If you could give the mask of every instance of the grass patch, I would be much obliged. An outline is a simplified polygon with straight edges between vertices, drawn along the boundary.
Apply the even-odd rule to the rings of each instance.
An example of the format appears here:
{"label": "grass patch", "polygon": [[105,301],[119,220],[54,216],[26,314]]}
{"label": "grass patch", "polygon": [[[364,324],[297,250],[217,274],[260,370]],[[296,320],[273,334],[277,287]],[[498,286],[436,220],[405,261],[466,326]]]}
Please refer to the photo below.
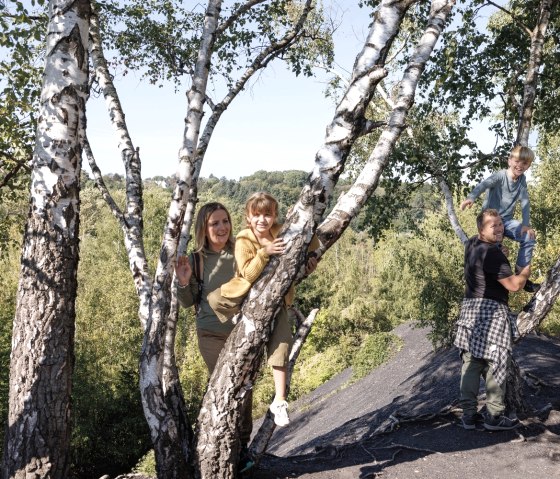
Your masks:
{"label": "grass patch", "polygon": [[353,380],[355,381],[364,377],[374,369],[387,361],[397,353],[402,347],[404,343],[401,338],[391,333],[381,332],[366,336],[360,347],[356,352],[352,361],[353,375]]}

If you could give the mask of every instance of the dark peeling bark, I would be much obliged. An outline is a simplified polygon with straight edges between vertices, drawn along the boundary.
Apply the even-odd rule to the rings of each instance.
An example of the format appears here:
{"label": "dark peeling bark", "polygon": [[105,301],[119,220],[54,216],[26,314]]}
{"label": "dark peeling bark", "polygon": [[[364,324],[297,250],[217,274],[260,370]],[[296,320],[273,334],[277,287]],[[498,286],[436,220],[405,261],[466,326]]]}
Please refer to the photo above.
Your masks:
{"label": "dark peeling bark", "polygon": [[10,373],[9,413],[2,468],[2,478],[66,478],[69,461],[70,425],[70,399],[74,361],[74,347],[76,280],[78,259],[79,183],[81,164],[81,139],[84,135],[88,61],[87,40],[90,5],[88,0],[79,0],[71,3],[54,0],[50,2],[46,61],[35,149],[33,158],[29,215],[25,230],[13,333]]}

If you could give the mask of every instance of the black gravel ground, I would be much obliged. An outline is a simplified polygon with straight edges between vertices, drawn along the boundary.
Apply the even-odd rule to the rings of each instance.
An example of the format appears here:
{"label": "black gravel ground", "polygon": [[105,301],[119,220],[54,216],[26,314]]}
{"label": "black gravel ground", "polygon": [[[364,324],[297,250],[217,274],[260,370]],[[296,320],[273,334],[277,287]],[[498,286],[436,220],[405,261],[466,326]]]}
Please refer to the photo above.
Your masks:
{"label": "black gravel ground", "polygon": [[[275,432],[269,451],[252,474],[253,479],[299,478],[344,479],[349,478],[418,479],[497,479],[560,478],[560,341],[542,336],[529,335],[516,346],[514,354],[526,379],[525,396],[533,411],[521,416],[523,426],[516,430],[507,432],[467,431],[459,426],[460,411],[454,407],[458,395],[460,360],[456,349],[433,352],[424,330],[402,325],[394,331],[406,342],[401,351],[389,362],[358,382],[347,386],[352,371],[345,371],[307,397],[291,405],[291,425]],[[394,431],[383,433],[391,426]]]}

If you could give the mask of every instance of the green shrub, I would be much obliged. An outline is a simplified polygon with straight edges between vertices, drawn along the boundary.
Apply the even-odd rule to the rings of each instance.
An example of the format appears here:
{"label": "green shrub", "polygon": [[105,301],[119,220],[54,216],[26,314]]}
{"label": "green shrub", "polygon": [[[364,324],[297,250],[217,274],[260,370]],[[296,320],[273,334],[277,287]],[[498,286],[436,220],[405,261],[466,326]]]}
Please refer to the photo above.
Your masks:
{"label": "green shrub", "polygon": [[138,463],[134,468],[132,472],[145,475],[152,477],[156,477],[156,471],[155,454],[153,450],[151,450],[142,457]]}
{"label": "green shrub", "polygon": [[353,358],[352,364],[353,372],[353,379],[356,380],[366,376],[374,369],[387,361],[402,348],[403,344],[402,339],[391,333],[381,332],[366,336],[361,346],[356,352]]}

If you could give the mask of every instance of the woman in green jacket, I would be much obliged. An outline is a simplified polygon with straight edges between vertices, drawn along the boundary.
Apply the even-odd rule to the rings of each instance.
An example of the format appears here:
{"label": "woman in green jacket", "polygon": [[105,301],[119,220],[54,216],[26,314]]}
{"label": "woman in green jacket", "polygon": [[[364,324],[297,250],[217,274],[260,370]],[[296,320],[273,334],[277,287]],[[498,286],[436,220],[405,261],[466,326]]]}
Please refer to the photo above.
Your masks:
{"label": "woman in green jacket", "polygon": [[[178,300],[183,307],[196,306],[196,323],[199,349],[211,375],[216,365],[220,353],[234,325],[231,321],[221,322],[208,304],[207,294],[232,279],[235,273],[234,241],[230,214],[222,204],[215,202],[202,205],[198,213],[195,226],[195,252],[188,256],[179,257],[176,267],[176,274],[178,282]],[[239,428],[241,447],[240,469],[246,470],[253,463],[248,456],[247,450],[252,428],[252,391],[247,391],[246,398],[241,413]]]}

